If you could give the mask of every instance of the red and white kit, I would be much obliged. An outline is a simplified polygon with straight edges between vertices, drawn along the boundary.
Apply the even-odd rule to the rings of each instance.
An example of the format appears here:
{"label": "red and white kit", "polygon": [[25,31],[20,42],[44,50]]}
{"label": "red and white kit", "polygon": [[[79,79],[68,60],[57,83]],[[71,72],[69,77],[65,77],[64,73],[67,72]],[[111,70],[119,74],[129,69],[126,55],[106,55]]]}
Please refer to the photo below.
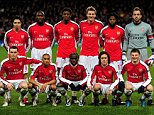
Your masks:
{"label": "red and white kit", "polygon": [[64,83],[68,84],[75,83],[73,84],[77,86],[79,84],[83,86],[87,81],[87,74],[85,69],[83,65],[77,64],[75,67],[70,64],[66,64],[68,65],[65,65],[63,69],[61,71],[59,77],[61,82],[62,81]]}
{"label": "red and white kit", "polygon": [[26,56],[26,51],[28,51],[30,47],[30,41],[28,35],[28,34],[25,30],[21,29],[17,32],[15,31],[13,30],[15,29],[10,29],[10,30],[6,32],[4,39],[4,42],[5,46],[9,52],[9,47],[16,46],[18,49],[19,55],[22,56]]}

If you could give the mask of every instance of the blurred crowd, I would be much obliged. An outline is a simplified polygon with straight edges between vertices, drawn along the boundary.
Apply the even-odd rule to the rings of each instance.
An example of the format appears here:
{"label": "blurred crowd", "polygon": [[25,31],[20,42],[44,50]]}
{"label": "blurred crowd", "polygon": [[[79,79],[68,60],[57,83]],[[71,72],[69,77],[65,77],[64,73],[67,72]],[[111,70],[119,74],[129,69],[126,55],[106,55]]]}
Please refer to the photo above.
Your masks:
{"label": "blurred crowd", "polygon": [[45,13],[46,17],[46,21],[53,25],[59,21],[61,20],[61,10],[65,7],[69,7],[73,10],[72,20],[76,21],[78,24],[81,20],[86,19],[85,10],[88,6],[92,5],[93,6],[97,9],[97,19],[101,21],[105,24],[106,20],[106,15],[110,12],[116,12],[119,16],[119,23],[122,27],[126,27],[124,26],[131,21],[132,11],[132,10],[135,6],[139,6],[143,11],[143,20],[151,25],[154,33],[154,13],[152,9],[154,9],[154,4],[153,0],[102,0],[54,0],[0,0],[0,39],[3,40],[4,35],[6,31],[10,29],[12,26],[12,17],[16,15],[17,15],[21,16],[23,23],[22,27],[26,30],[27,30],[28,26],[34,22],[35,20],[35,15],[38,10],[43,10]]}

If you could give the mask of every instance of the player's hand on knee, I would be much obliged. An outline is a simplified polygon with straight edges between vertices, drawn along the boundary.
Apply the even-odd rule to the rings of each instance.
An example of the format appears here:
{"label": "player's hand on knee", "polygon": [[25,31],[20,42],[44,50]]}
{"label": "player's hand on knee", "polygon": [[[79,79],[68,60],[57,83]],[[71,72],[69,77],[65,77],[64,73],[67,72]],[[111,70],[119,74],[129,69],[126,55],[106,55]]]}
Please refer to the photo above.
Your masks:
{"label": "player's hand on knee", "polygon": [[8,83],[7,86],[8,90],[13,90],[13,85],[10,83]]}
{"label": "player's hand on knee", "polygon": [[46,89],[47,85],[45,84],[43,84],[41,88],[41,90],[43,93]]}
{"label": "player's hand on knee", "polygon": [[91,92],[92,90],[92,86],[88,86],[88,88]]}
{"label": "player's hand on knee", "polygon": [[143,93],[145,88],[142,84],[138,89],[138,93]]}

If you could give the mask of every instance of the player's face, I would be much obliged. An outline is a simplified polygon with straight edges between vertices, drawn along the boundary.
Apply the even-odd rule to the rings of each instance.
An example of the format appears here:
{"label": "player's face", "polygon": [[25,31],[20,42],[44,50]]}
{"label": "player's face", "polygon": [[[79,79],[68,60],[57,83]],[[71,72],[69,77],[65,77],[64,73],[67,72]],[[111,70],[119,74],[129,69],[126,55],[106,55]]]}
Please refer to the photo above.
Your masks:
{"label": "player's face", "polygon": [[108,58],[106,54],[102,54],[104,55],[101,55],[101,65],[104,67],[108,65]]}
{"label": "player's face", "polygon": [[78,62],[78,56],[76,55],[72,55],[70,58],[70,62],[74,67]]}
{"label": "player's face", "polygon": [[132,16],[134,23],[140,23],[141,21],[142,16],[140,11],[134,11]]}
{"label": "player's face", "polygon": [[41,12],[37,12],[36,17],[36,19],[38,23],[43,23],[45,18],[44,14]]}
{"label": "player's face", "polygon": [[17,59],[18,53],[17,49],[10,49],[9,54],[10,59],[13,61],[15,61]]}
{"label": "player's face", "polygon": [[13,27],[17,30],[19,30],[21,27],[21,21],[19,19],[15,19],[13,22]]}
{"label": "player's face", "polygon": [[64,11],[62,15],[63,19],[63,20],[67,21],[71,19],[71,15],[69,11]]}
{"label": "player's face", "polygon": [[44,55],[42,60],[44,65],[47,66],[50,64],[50,56],[48,55]]}
{"label": "player's face", "polygon": [[140,60],[140,56],[138,52],[132,52],[131,55],[131,59],[132,63],[137,64],[139,61]]}
{"label": "player's face", "polygon": [[112,27],[114,27],[116,23],[116,19],[115,16],[110,16],[109,20],[107,21],[109,21],[109,25]]}
{"label": "player's face", "polygon": [[96,17],[96,12],[94,11],[89,11],[88,10],[87,15],[88,22],[92,23],[92,21],[93,23]]}

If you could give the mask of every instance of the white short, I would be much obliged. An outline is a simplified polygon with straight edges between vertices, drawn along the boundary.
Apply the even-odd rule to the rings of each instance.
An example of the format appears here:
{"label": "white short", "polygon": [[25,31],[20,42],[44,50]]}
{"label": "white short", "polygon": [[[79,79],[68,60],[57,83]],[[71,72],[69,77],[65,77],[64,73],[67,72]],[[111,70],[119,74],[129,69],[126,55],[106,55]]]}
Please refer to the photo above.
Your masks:
{"label": "white short", "polygon": [[113,64],[115,68],[115,70],[119,72],[120,73],[122,69],[122,60],[118,60],[120,61],[114,61],[110,63]]}
{"label": "white short", "polygon": [[17,90],[17,88],[19,88],[20,83],[24,81],[26,82],[26,80],[22,79],[18,80],[8,80],[8,82],[12,83],[14,88]]}
{"label": "white short", "polygon": [[101,85],[101,88],[102,94],[107,94],[108,91],[111,85],[112,84],[107,84],[95,83]]}
{"label": "white short", "polygon": [[[50,47],[43,49],[37,49],[34,47],[33,46],[31,53],[31,58],[38,59],[38,60],[42,60],[42,58],[43,54],[47,54],[46,53],[50,55],[51,63],[52,61],[52,52],[51,47]],[[33,64],[29,67],[34,68],[35,68],[36,64]]]}
{"label": "white short", "polygon": [[118,73],[118,77],[120,78],[120,81],[124,81],[123,78],[122,74],[121,76],[122,64],[122,60],[118,60],[120,61],[114,61],[109,64],[113,64],[115,69]]}
{"label": "white short", "polygon": [[57,57],[56,62],[57,69],[58,68],[62,68],[65,63],[69,63],[69,58],[65,58]]}
{"label": "white short", "polygon": [[87,70],[88,74],[89,74],[93,71],[94,67],[94,66],[98,64],[98,56],[86,56],[80,55],[79,62],[80,63],[82,63],[85,67]]}
{"label": "white short", "polygon": [[138,83],[134,83],[127,81],[125,82],[128,83],[132,84],[133,88],[133,91],[137,91],[139,87],[144,83],[142,82]]}

